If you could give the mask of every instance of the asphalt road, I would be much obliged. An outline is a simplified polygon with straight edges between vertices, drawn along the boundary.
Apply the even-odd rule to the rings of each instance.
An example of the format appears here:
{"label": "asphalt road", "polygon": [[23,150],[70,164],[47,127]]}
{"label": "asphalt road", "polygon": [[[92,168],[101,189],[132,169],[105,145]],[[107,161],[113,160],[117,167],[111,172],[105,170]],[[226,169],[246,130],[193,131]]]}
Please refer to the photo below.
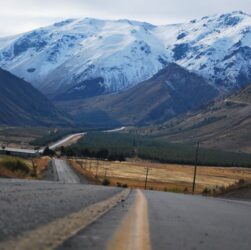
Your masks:
{"label": "asphalt road", "polygon": [[76,137],[80,136],[84,136],[86,133],[84,132],[82,133],[78,133],[70,135],[69,135],[66,137],[56,142],[49,146],[51,147],[48,147],[52,150],[53,150],[60,147],[61,146],[67,142],[71,140]]}
{"label": "asphalt road", "polygon": [[[60,147],[66,143],[72,140],[73,138],[86,135],[87,133],[85,132],[81,132],[83,133],[77,133],[69,135],[63,138],[56,142],[53,143],[48,147],[52,150],[54,150]],[[7,147],[6,146],[5,151],[8,151],[12,153],[24,154],[35,155],[38,153],[42,155],[45,149],[44,147],[39,149],[39,150],[28,149],[18,148],[13,148]],[[121,128],[112,129],[112,130],[103,131],[103,132],[108,133],[117,132],[121,131],[125,129],[125,127],[121,127]]]}
{"label": "asphalt road", "polygon": [[151,242],[155,249],[218,249],[225,250],[250,249],[251,243],[251,202],[245,202],[195,196],[166,193],[146,192],[145,194],[148,201],[149,220],[151,233]]}
{"label": "asphalt road", "polygon": [[66,160],[58,159],[54,158],[53,160],[52,158],[52,164],[54,171],[55,176],[56,174],[56,178],[59,182],[64,183],[69,183],[76,184],[81,183],[80,179],[78,176],[72,169],[68,164]]}
{"label": "asphalt road", "polygon": [[[0,180],[0,249],[9,249],[5,246],[20,246],[24,247],[10,249],[58,249],[62,250],[71,249],[77,250],[82,249],[88,250],[103,249],[112,250],[117,249],[121,250],[128,249],[133,250],[168,249],[231,249],[250,249],[251,241],[251,202],[246,202],[160,192],[146,191],[132,191],[124,201],[112,197],[119,194],[122,189],[90,185],[72,184],[64,184],[49,182],[12,181]],[[43,248],[28,245],[37,241],[47,246]],[[52,248],[48,243],[52,244],[54,234],[62,240],[55,243]],[[95,212],[100,212],[104,207],[106,212],[99,217],[95,216]],[[90,217],[95,218],[88,224],[85,219]],[[99,203],[105,199],[107,203]],[[91,210],[86,209],[92,204]],[[117,204],[113,208],[112,204]]]}
{"label": "asphalt road", "polygon": [[[19,236],[56,220],[67,216],[89,206],[114,195],[121,191],[119,188],[105,188],[101,186],[74,184],[61,184],[56,182],[36,181],[32,181],[10,180],[0,179],[0,249],[6,249],[3,243],[13,238],[13,243],[18,236]],[[46,233],[49,235],[49,231]]]}

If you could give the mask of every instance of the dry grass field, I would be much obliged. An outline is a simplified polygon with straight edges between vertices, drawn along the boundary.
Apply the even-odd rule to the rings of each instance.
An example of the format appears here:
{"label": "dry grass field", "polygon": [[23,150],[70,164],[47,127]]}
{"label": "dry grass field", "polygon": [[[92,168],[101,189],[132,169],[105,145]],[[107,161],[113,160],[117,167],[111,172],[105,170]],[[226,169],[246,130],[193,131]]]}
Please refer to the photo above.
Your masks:
{"label": "dry grass field", "polygon": [[[105,178],[109,180],[112,186],[127,184],[128,187],[135,188],[144,188],[146,173],[146,169],[149,168],[147,187],[149,189],[164,191],[185,192],[191,192],[192,186],[194,168],[193,166],[173,164],[163,164],[140,161],[112,162],[104,161],[99,161],[87,159],[71,159],[70,162],[77,171],[93,179],[97,176],[97,181],[102,182]],[[251,182],[251,169],[241,168],[211,167],[203,166],[205,167],[198,167],[197,174],[196,189],[196,193],[202,193],[205,188],[216,189],[223,186],[226,187],[238,182],[241,178],[248,182]]]}
{"label": "dry grass field", "polygon": [[[9,178],[19,178],[24,179],[28,178],[28,179],[32,178],[31,174],[33,169],[32,162],[33,161],[29,160],[18,157],[4,156],[0,156],[0,177]],[[19,160],[20,164],[21,163],[20,169],[19,170],[19,166],[17,166]],[[23,166],[28,169],[24,169],[22,168]]]}
{"label": "dry grass field", "polygon": [[39,179],[43,179],[44,170],[45,171],[46,171],[48,167],[49,162],[51,158],[47,156],[43,156],[45,157],[41,157],[37,158],[33,161],[35,166],[36,172],[36,178]]}
{"label": "dry grass field", "polygon": [[[11,178],[32,179],[43,179],[43,175],[44,171],[48,168],[48,165],[50,158],[45,156],[46,157],[41,157],[34,159],[27,159],[19,157],[7,156],[0,156],[0,177]],[[23,171],[25,170],[16,165],[18,160],[19,161],[26,166],[27,166],[27,171]]]}

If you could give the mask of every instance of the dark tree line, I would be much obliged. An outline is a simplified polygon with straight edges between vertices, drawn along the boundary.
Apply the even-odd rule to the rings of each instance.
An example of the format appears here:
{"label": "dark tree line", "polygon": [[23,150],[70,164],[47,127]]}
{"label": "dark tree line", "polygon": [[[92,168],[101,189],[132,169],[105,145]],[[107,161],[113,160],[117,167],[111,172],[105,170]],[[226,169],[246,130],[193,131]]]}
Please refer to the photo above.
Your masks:
{"label": "dark tree line", "polygon": [[107,149],[105,149],[91,150],[87,148],[71,147],[65,147],[67,148],[61,147],[61,154],[70,157],[82,157],[95,158],[112,161],[125,161],[126,156],[125,155],[121,153],[111,152]]}

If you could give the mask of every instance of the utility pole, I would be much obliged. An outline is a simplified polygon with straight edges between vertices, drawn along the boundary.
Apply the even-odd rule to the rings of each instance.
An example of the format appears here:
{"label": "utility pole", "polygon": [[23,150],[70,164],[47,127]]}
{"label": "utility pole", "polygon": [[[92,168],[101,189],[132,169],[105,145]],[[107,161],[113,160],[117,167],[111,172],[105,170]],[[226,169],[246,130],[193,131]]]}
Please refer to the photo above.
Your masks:
{"label": "utility pole", "polygon": [[144,187],[146,190],[148,178],[149,168],[148,166],[146,170],[145,183],[145,187]]}
{"label": "utility pole", "polygon": [[192,194],[194,194],[195,191],[196,181],[197,168],[198,162],[199,145],[199,142],[197,142],[197,146],[196,150],[195,161],[194,173],[193,182]]}

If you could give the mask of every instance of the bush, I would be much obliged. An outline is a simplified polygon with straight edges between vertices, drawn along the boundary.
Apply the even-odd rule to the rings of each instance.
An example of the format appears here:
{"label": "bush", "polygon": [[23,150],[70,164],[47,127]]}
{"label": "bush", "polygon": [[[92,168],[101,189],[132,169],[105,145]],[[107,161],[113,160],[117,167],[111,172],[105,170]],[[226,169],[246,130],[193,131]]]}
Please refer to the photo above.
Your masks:
{"label": "bush", "polygon": [[181,193],[182,191],[177,187],[175,187],[168,190],[170,192],[177,193]]}
{"label": "bush", "polygon": [[242,185],[246,183],[244,179],[239,179],[238,184]]}
{"label": "bush", "polygon": [[111,185],[110,184],[110,180],[109,179],[105,179],[102,181],[102,185],[107,186]]}
{"label": "bush", "polygon": [[226,190],[227,189],[223,186],[222,185],[219,189],[221,193],[224,193]]}
{"label": "bush", "polygon": [[52,150],[48,148],[50,147],[46,147],[43,153],[44,156],[54,156],[55,154],[56,153]]}
{"label": "bush", "polygon": [[96,157],[100,159],[107,159],[109,155],[109,151],[106,149],[99,149],[96,154]]}
{"label": "bush", "polygon": [[209,188],[205,187],[202,192],[203,195],[210,195],[211,194],[211,190]]}
{"label": "bush", "polygon": [[122,187],[124,188],[128,188],[128,185],[127,184],[123,184]]}
{"label": "bush", "polygon": [[20,171],[25,173],[29,173],[30,171],[30,169],[28,165],[23,161],[21,159],[8,157],[9,158],[4,158],[4,159],[0,161],[0,164],[7,168],[8,169],[12,171]]}

